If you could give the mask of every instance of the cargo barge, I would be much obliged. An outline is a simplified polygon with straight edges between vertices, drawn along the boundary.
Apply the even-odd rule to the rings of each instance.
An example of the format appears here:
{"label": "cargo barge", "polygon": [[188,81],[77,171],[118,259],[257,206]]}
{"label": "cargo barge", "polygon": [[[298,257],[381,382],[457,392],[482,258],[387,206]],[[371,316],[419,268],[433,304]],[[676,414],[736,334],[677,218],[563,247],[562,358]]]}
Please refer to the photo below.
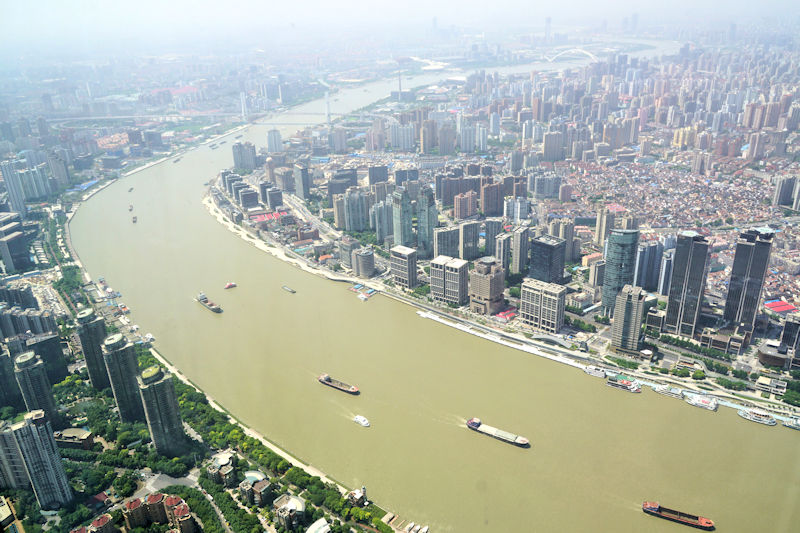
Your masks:
{"label": "cargo barge", "polygon": [[209,299],[202,291],[195,299],[195,300],[208,309],[215,313],[222,313],[222,308]]}
{"label": "cargo barge", "polygon": [[530,443],[528,439],[483,423],[479,418],[471,418],[466,423],[467,427],[474,431],[482,433],[497,439],[514,445],[520,447],[529,447]]}
{"label": "cargo barge", "polygon": [[715,529],[714,522],[710,519],[667,508],[662,506],[657,502],[644,501],[642,505],[642,510],[647,514],[700,529],[710,531]]}
{"label": "cargo barge", "polygon": [[351,385],[341,381],[333,378],[327,374],[323,374],[318,377],[318,381],[323,384],[344,392],[355,395],[358,395],[360,392],[357,386]]}

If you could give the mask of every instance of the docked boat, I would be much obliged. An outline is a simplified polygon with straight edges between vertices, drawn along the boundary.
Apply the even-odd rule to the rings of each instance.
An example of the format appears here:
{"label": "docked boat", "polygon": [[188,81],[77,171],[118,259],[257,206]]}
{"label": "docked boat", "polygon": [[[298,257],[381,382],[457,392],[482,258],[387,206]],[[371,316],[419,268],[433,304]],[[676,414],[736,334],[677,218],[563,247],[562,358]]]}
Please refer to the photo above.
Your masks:
{"label": "docked boat", "polygon": [[483,423],[479,418],[470,418],[466,424],[469,429],[482,433],[497,439],[520,447],[529,447],[530,443],[528,439],[494,427]]}
{"label": "docked boat", "polygon": [[358,297],[360,300],[365,302],[368,301],[369,297],[366,294],[360,293],[359,292]]}
{"label": "docked boat", "polygon": [[173,160],[173,163],[176,163],[180,161],[181,159],[182,158],[177,158]]}
{"label": "docked boat", "polygon": [[419,533],[421,526],[422,525],[416,525],[411,531],[411,533]]}
{"label": "docked boat", "polygon": [[224,287],[224,289],[229,289],[237,287],[237,284],[234,282],[228,282]]}
{"label": "docked boat", "polygon": [[591,365],[584,368],[584,372],[589,375],[595,377],[606,378],[605,371],[602,367],[592,366]]}
{"label": "docked boat", "polygon": [[613,376],[608,379],[606,383],[608,386],[633,393],[641,393],[641,388],[637,382],[622,378],[618,376]]}
{"label": "docked boat", "polygon": [[770,415],[766,413],[758,411],[745,409],[737,410],[737,414],[741,417],[751,421],[770,426],[775,426],[777,423],[775,419]]}
{"label": "docked boat", "polygon": [[716,411],[718,407],[718,400],[712,397],[694,394],[687,394],[685,401],[693,406],[702,408],[707,409],[712,411]]}
{"label": "docked boat", "polygon": [[791,429],[800,430],[800,419],[796,418],[791,418],[788,420],[783,422],[782,424],[783,426]]}
{"label": "docked boat", "polygon": [[405,527],[404,532],[406,533],[410,533],[413,528],[415,527],[415,523],[413,522],[411,522]]}
{"label": "docked boat", "polygon": [[147,342],[152,342],[156,339],[154,337],[151,333],[147,333],[144,337],[144,341]]}
{"label": "docked boat", "polygon": [[136,223],[138,219],[137,220],[137,216],[133,216],[132,218],[132,222],[135,223]]}
{"label": "docked boat", "polygon": [[292,293],[293,294],[297,292],[293,289],[285,285],[281,287],[288,292]]}
{"label": "docked boat", "polygon": [[428,533],[429,531],[429,526],[425,526],[421,529],[420,529],[419,533]]}
{"label": "docked boat", "polygon": [[355,422],[364,427],[370,427],[370,423],[368,419],[365,417],[361,415],[357,415],[353,418],[354,422]]}
{"label": "docked boat", "polygon": [[133,210],[133,206],[134,205],[130,204],[128,209],[129,211],[129,212]]}
{"label": "docked boat", "polygon": [[351,385],[331,377],[327,374],[323,374],[318,377],[318,381],[323,384],[344,392],[355,395],[359,394],[359,390],[357,386]]}
{"label": "docked boat", "polygon": [[710,531],[715,529],[714,522],[707,518],[682,512],[664,507],[657,502],[644,501],[642,505],[642,510],[647,514],[700,529]]}
{"label": "docked boat", "polygon": [[222,308],[210,300],[209,301],[208,297],[201,291],[195,299],[197,301],[202,305],[208,309],[215,313],[222,313]]}
{"label": "docked boat", "polygon": [[681,389],[667,385],[660,385],[653,388],[656,393],[679,399],[683,399],[683,392]]}
{"label": "docked boat", "polygon": [[135,189],[132,187],[128,189],[128,191],[129,193],[133,191]]}

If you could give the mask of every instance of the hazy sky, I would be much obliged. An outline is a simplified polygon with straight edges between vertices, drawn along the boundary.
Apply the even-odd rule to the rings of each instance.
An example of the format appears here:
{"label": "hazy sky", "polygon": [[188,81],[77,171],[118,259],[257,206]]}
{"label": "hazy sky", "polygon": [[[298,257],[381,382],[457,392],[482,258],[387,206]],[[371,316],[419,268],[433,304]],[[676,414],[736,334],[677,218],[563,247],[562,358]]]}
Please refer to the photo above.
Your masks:
{"label": "hazy sky", "polygon": [[326,32],[337,33],[357,27],[411,27],[430,28],[434,16],[441,28],[456,24],[490,30],[509,25],[516,27],[530,25],[532,31],[541,30],[545,16],[552,16],[554,26],[577,23],[598,26],[603,19],[608,21],[609,28],[619,27],[622,18],[637,11],[641,26],[675,19],[683,24],[705,21],[716,14],[724,25],[736,20],[744,26],[765,13],[777,15],[796,21],[800,15],[799,2],[792,0],[676,0],[652,2],[641,0],[574,0],[567,2],[532,0],[370,0],[234,0],[230,1],[186,0],[0,0],[0,48],[13,53],[39,52],[43,46],[58,48],[70,45],[80,49],[113,48],[122,43],[126,46],[169,46],[188,41],[204,40],[221,42],[240,41],[257,42],[259,35],[282,29],[301,38],[303,33],[313,31],[316,36]]}

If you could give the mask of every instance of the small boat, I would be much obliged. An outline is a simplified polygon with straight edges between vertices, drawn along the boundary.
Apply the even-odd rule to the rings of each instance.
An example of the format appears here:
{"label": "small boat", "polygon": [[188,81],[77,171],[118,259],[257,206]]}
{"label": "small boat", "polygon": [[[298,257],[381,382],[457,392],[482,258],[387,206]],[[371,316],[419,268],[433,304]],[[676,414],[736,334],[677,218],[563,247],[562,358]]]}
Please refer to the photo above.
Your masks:
{"label": "small boat", "polygon": [[223,309],[213,302],[209,300],[207,296],[201,291],[195,299],[195,300],[208,309],[215,313],[221,313]]}
{"label": "small boat", "polygon": [[364,427],[370,427],[370,423],[367,418],[361,415],[356,415],[353,420],[360,425]]}
{"label": "small boat", "polygon": [[288,292],[292,293],[293,294],[297,292],[293,289],[285,285],[281,287]]}
{"label": "small boat", "polygon": [[135,223],[137,222],[137,217],[135,216],[132,217],[132,222]]}
{"label": "small boat", "polygon": [[133,191],[135,189],[132,187],[128,189],[128,191],[129,193]]}
{"label": "small boat", "polygon": [[151,342],[155,340],[154,336],[150,333],[148,333],[144,336],[144,340],[147,342]]}
{"label": "small boat", "polygon": [[130,204],[128,210],[131,211],[133,210],[133,206],[134,205]]}
{"label": "small boat", "polygon": [[228,141],[222,140],[224,141],[220,141],[219,144],[220,145],[224,144]]}
{"label": "small boat", "polygon": [[800,419],[796,418],[791,418],[788,420],[783,422],[782,424],[783,426],[791,429],[800,430]]}
{"label": "small boat", "polygon": [[243,134],[242,134],[235,136],[235,139],[238,139],[243,137]]}
{"label": "small boat", "polygon": [[751,421],[770,426],[775,426],[777,423],[775,419],[770,415],[766,413],[754,410],[742,409],[737,411],[737,414],[741,417]]}
{"label": "small boat", "polygon": [[182,158],[177,158],[173,160],[173,163],[176,163],[180,161],[181,159]]}
{"label": "small boat", "polygon": [[416,525],[411,531],[411,533],[418,533],[420,531],[421,525]]}
{"label": "small boat", "polygon": [[658,385],[652,389],[657,393],[679,399],[683,399],[683,392],[681,389],[667,385]]}
{"label": "small boat", "polygon": [[710,531],[715,529],[714,522],[707,518],[678,511],[661,506],[658,502],[645,501],[642,505],[642,510],[647,514],[700,529]]}
{"label": "small boat", "polygon": [[404,530],[406,533],[410,533],[410,531],[414,528],[415,524],[413,521],[406,526]]}
{"label": "small boat", "polygon": [[587,366],[584,368],[584,372],[589,375],[595,377],[606,378],[605,371],[602,367],[591,366]]}
{"label": "small boat", "polygon": [[718,400],[715,398],[707,396],[695,394],[687,394],[685,401],[693,406],[702,408],[707,409],[712,411],[716,411],[718,407]]}
{"label": "small boat", "polygon": [[229,289],[237,287],[237,284],[234,282],[228,282],[224,287],[224,289]]}
{"label": "small boat", "polygon": [[369,298],[368,296],[362,293],[358,293],[358,298],[362,301],[366,302]]}
{"label": "small boat", "polygon": [[428,533],[429,530],[429,526],[425,526],[418,532],[421,533]]}

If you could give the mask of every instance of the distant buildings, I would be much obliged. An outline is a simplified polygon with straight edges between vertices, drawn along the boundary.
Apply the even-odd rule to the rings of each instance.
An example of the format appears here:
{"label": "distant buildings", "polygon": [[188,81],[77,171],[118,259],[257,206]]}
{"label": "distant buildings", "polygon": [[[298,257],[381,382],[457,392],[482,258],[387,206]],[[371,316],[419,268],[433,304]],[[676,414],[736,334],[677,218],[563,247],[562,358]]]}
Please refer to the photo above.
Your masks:
{"label": "distant buildings", "polygon": [[417,253],[414,249],[404,246],[399,245],[391,248],[390,255],[391,272],[392,280],[395,284],[404,289],[414,289],[417,285]]}
{"label": "distant buildings", "polygon": [[457,259],[446,256],[438,256],[430,261],[430,279],[431,295],[434,300],[457,306],[461,306],[467,303],[468,295],[468,262],[462,259]]}
{"label": "distant buildings", "polygon": [[267,151],[270,153],[283,152],[283,146],[280,131],[276,129],[271,129],[267,135]]}
{"label": "distant buildings", "polygon": [[525,279],[521,286],[520,311],[520,318],[523,323],[537,330],[549,333],[556,333],[563,327],[566,295],[566,287],[533,279]]}
{"label": "distant buildings", "polygon": [[171,374],[157,366],[153,366],[144,370],[137,378],[138,387],[149,431],[156,450],[159,454],[170,457],[178,456],[185,451],[187,442],[182,423],[177,399]]}
{"label": "distant buildings", "polygon": [[503,265],[493,257],[489,256],[475,261],[474,268],[469,274],[469,289],[470,311],[480,314],[487,315],[495,314],[503,309],[505,304],[504,297],[504,285],[505,277]]}
{"label": "distant buildings", "polygon": [[678,237],[671,277],[664,327],[664,332],[690,337],[694,336],[698,325],[709,267],[710,246],[706,238],[696,232],[689,231],[681,233]]}

